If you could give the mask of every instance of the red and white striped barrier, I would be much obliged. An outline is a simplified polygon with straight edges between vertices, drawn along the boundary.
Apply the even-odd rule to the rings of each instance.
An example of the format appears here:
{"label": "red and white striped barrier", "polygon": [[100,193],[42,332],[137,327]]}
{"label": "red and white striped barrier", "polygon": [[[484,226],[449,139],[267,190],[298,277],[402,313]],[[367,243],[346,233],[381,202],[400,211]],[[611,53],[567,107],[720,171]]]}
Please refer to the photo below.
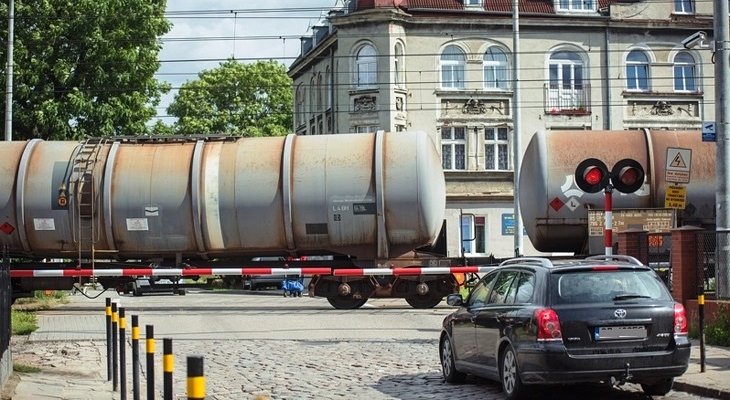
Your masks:
{"label": "red and white striped barrier", "polygon": [[11,269],[10,274],[11,278],[69,277],[108,277],[169,276],[201,276],[205,275],[234,276],[248,275],[257,276],[303,276],[322,275],[345,276],[399,276],[432,275],[464,273],[485,273],[491,271],[494,267],[460,266],[462,267],[414,267],[392,268],[371,268],[367,269],[351,268],[312,267],[296,268],[190,268],[183,269],[143,268],[105,269],[37,269],[31,270]]}

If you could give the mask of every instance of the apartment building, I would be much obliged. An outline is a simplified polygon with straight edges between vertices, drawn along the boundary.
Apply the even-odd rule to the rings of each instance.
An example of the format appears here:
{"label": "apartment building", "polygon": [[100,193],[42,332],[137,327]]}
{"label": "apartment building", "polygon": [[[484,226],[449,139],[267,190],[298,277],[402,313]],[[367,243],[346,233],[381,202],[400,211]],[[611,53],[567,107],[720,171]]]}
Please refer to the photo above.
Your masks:
{"label": "apartment building", "polygon": [[[681,41],[700,30],[712,34],[712,3],[689,0],[519,0],[519,71],[514,71],[512,2],[508,0],[352,0],[344,8],[332,10],[320,26],[313,27],[313,35],[301,38],[301,54],[288,70],[295,83],[295,132],[306,135],[357,132],[417,130],[429,133],[440,150],[447,184],[447,224],[449,256],[488,256],[505,257],[514,255],[513,180],[513,139],[519,135],[523,150],[535,132],[543,130],[619,130],[641,128],[677,130],[700,129],[702,121],[714,119],[714,87],[712,53],[708,46],[685,48]],[[520,104],[512,104],[515,79],[520,83]],[[525,235],[523,254],[537,254]],[[514,109],[520,107],[519,132],[515,132]]]}

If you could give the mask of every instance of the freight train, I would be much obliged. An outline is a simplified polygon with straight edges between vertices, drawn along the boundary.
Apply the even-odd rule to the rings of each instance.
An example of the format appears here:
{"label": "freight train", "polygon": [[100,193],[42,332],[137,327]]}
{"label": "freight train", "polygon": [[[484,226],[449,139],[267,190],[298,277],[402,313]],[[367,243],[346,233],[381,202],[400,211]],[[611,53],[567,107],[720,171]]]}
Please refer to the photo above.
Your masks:
{"label": "freight train", "polygon": [[95,138],[80,142],[31,140],[26,142],[2,142],[0,148],[0,243],[15,272],[14,290],[65,289],[78,280],[71,273],[58,276],[17,272],[48,269],[92,269],[104,287],[119,287],[133,279],[132,273],[116,276],[103,270],[133,271],[142,268],[186,270],[200,268],[257,267],[253,258],[271,256],[304,259],[308,256],[332,261],[293,261],[283,267],[324,266],[333,270],[359,268],[384,270],[382,275],[315,276],[310,287],[314,295],[326,297],[335,308],[358,308],[373,296],[404,297],[413,307],[432,307],[457,288],[455,279],[448,269],[439,274],[391,273],[398,267],[451,267],[455,262],[420,251],[435,243],[444,221],[445,185],[439,153],[428,135],[414,132],[380,133],[247,138],[231,137],[147,137]]}
{"label": "freight train", "polygon": [[[526,231],[535,248],[544,252],[571,252],[579,254],[589,254],[589,233],[588,224],[589,210],[602,210],[604,206],[604,193],[600,192],[593,194],[585,193],[576,186],[574,175],[579,162],[593,157],[604,162],[609,168],[621,159],[627,158],[637,160],[645,171],[645,185],[632,194],[613,192],[613,209],[651,209],[664,207],[667,188],[678,185],[672,182],[679,179],[669,178],[666,170],[687,172],[689,183],[679,185],[686,188],[686,200],[684,209],[676,209],[675,226],[692,225],[713,229],[715,221],[715,143],[703,141],[700,131],[675,131],[642,129],[638,130],[606,131],[561,131],[539,132],[534,135],[525,150],[519,181],[520,192],[519,201]],[[668,153],[668,149],[680,149],[687,159],[667,159],[668,154],[678,154],[675,150]],[[603,250],[603,239],[599,237],[599,246]]]}

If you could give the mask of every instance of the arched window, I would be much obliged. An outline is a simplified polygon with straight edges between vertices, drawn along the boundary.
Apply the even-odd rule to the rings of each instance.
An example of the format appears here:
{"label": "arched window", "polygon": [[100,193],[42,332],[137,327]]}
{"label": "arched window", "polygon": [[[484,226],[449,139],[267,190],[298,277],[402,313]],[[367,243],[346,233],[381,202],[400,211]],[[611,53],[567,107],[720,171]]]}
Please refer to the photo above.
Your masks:
{"label": "arched window", "polygon": [[321,73],[318,73],[317,78],[317,112],[322,112],[323,108],[323,94],[324,88]]}
{"label": "arched window", "polygon": [[509,66],[506,53],[498,47],[494,46],[488,48],[483,57],[484,87],[487,89],[496,89],[505,90],[509,88]]}
{"label": "arched window", "polygon": [[397,87],[401,87],[405,86],[404,73],[404,54],[403,47],[401,43],[396,43],[394,51],[394,82]]}
{"label": "arched window", "polygon": [[443,51],[440,58],[441,80],[441,88],[462,89],[464,88],[465,69],[465,63],[466,61],[464,52],[458,47],[454,45],[448,45]]}
{"label": "arched window", "polygon": [[356,87],[368,87],[376,85],[377,81],[377,71],[376,52],[373,46],[366,44],[361,47],[357,52],[356,56],[355,69]]}
{"label": "arched window", "polygon": [[682,92],[693,92],[697,90],[696,80],[695,59],[688,51],[681,51],[674,57],[674,90]]}
{"label": "arched window", "polygon": [[631,50],[627,56],[626,63],[626,80],[627,78],[626,86],[628,90],[649,91],[649,59],[644,51],[638,50]]}
{"label": "arched window", "polygon": [[584,80],[584,63],[582,57],[576,52],[563,50],[552,53],[549,60],[548,71],[549,77],[548,106],[549,112],[572,111],[583,111],[587,110],[588,102],[587,92],[585,88],[586,84]]}
{"label": "arched window", "polygon": [[316,82],[315,77],[312,77],[310,81],[309,92],[309,113],[312,114],[308,117],[313,118],[315,113],[316,113]]}
{"label": "arched window", "polygon": [[304,84],[299,84],[297,88],[296,95],[296,102],[295,111],[296,125],[298,126],[306,124],[306,118],[304,114],[305,93]]}
{"label": "arched window", "polygon": [[326,108],[329,109],[332,107],[332,84],[331,80],[332,78],[331,71],[329,66],[327,66],[325,76],[325,87]]}

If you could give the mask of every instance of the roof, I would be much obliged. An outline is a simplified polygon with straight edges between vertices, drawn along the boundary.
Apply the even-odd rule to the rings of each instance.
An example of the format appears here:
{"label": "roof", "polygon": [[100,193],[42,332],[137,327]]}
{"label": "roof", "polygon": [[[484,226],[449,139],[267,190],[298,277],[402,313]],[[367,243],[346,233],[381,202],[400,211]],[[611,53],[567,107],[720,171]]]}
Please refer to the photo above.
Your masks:
{"label": "roof", "polygon": [[[431,10],[436,11],[451,10],[458,11],[467,9],[464,5],[464,0],[359,0],[357,4],[357,10],[362,10],[376,8],[401,8],[405,10]],[[526,13],[549,14],[555,14],[554,4],[554,0],[519,0],[519,11]],[[512,0],[484,0],[484,10],[488,12],[512,12]],[[598,0],[598,7],[602,8],[618,0]]]}

